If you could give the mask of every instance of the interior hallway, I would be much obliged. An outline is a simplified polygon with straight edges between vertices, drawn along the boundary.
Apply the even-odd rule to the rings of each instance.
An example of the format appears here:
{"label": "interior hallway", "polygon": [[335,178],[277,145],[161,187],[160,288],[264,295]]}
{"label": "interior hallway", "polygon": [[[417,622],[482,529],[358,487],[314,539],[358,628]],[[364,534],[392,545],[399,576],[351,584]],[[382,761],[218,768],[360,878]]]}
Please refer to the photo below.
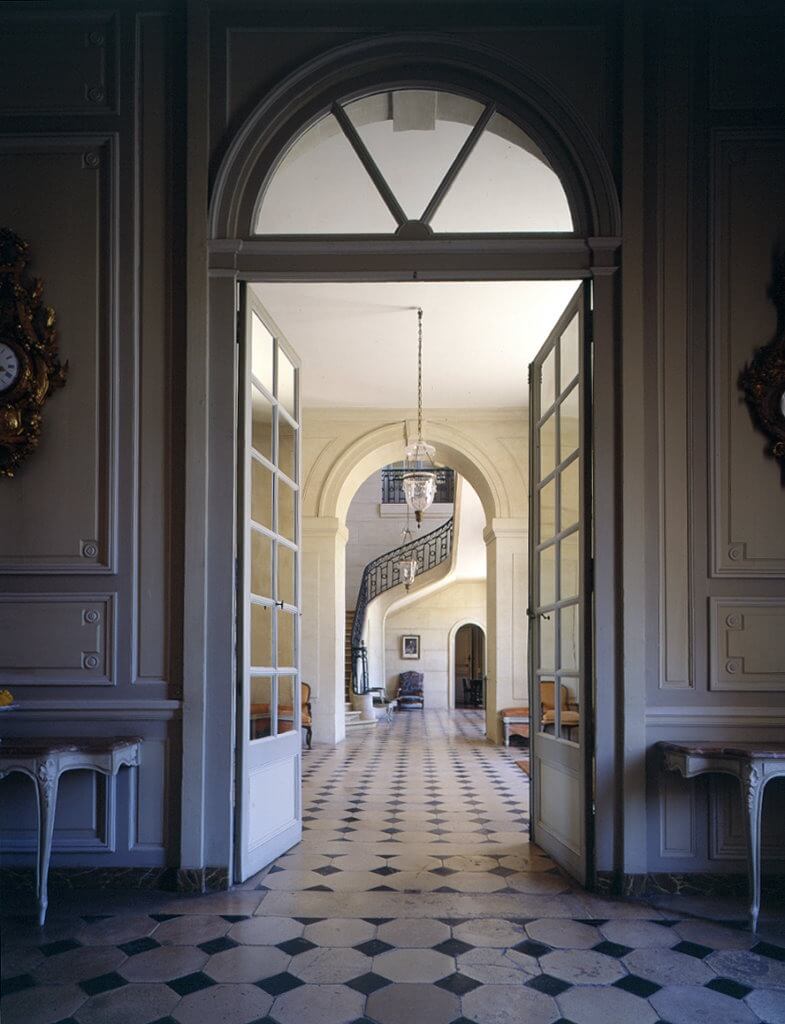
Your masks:
{"label": "interior hallway", "polygon": [[32,927],[31,918],[5,917],[4,927],[2,1024],[326,1024],[555,1024],[669,1024],[785,1022],[785,942],[770,914],[758,939],[744,929],[741,902],[738,922],[714,923],[687,914],[696,907],[680,896],[678,915],[663,904],[609,901],[581,892],[526,840],[527,790],[514,751],[491,746],[482,739],[482,712],[403,712],[339,746],[304,752],[304,842],[239,890],[196,898],[150,892],[54,894],[44,932]]}

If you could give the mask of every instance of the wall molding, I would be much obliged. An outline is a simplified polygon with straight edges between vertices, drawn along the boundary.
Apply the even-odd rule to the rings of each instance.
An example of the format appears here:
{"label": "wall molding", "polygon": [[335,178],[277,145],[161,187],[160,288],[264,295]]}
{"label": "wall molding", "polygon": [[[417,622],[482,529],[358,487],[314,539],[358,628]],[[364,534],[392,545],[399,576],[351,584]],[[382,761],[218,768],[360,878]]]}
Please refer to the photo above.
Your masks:
{"label": "wall molding", "polygon": [[[710,598],[710,657],[709,690],[741,693],[758,692],[785,693],[785,654],[779,650],[785,636],[785,598],[765,597]],[[757,658],[757,672],[748,665],[748,659]],[[779,622],[776,626],[768,626],[768,621],[775,615]],[[754,630],[757,617],[757,641],[747,632]],[[746,649],[742,646],[747,633]]]}
{"label": "wall molding", "polygon": [[110,700],[101,700],[51,699],[49,700],[21,700],[7,720],[28,720],[51,719],[55,714],[58,719],[68,720],[77,719],[96,721],[164,721],[179,718],[182,712],[182,700],[136,700],[132,699]]}
{"label": "wall molding", "polygon": [[725,706],[675,707],[659,707],[647,709],[645,713],[645,728],[656,729],[678,727],[735,727],[740,730],[748,728],[776,729],[785,727],[785,705],[773,707],[723,705]]}

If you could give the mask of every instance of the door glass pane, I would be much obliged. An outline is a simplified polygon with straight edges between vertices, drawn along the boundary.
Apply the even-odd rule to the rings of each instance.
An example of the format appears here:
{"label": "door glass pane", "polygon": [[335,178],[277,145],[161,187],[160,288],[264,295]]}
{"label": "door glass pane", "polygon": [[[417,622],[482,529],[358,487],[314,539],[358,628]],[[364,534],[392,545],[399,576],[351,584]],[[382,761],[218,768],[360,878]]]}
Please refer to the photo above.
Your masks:
{"label": "door glass pane", "polygon": [[544,541],[551,537],[556,532],[555,517],[555,481],[551,480],[548,484],[541,488],[539,496],[540,504],[540,539]]}
{"label": "door glass pane", "polygon": [[271,462],[273,458],[272,435],[272,425],[273,419],[272,404],[257,388],[251,387],[252,407],[252,445],[255,450]]}
{"label": "door glass pane", "polygon": [[267,528],[272,530],[272,505],[273,473],[255,459],[251,459],[251,517],[253,521]]}
{"label": "door glass pane", "polygon": [[293,605],[297,604],[295,589],[295,552],[281,543],[277,543],[277,583],[276,596],[277,600]]}
{"label": "door glass pane", "polygon": [[272,643],[272,610],[270,606],[258,604],[252,601],[250,608],[251,656],[251,668],[268,668],[273,666]]}
{"label": "door glass pane", "polygon": [[556,394],[555,347],[553,347],[543,362],[541,372],[542,376],[541,383],[541,392],[540,413],[543,414],[549,409],[555,400]]}
{"label": "door glass pane", "polygon": [[294,730],[295,725],[295,708],[294,704],[295,676],[278,676],[278,734]]}
{"label": "door glass pane", "polygon": [[295,479],[296,468],[295,464],[297,431],[284,416],[279,413],[278,420],[278,468],[291,479]]}
{"label": "door glass pane", "polygon": [[556,695],[558,688],[552,677],[546,677],[539,680],[539,692],[540,714],[539,729],[544,732],[554,734],[555,717]]}
{"label": "door glass pane", "polygon": [[272,540],[264,534],[252,529],[251,534],[251,592],[258,596],[271,598],[273,594],[272,587]]}
{"label": "door glass pane", "polygon": [[296,492],[278,477],[277,483],[278,503],[278,515],[277,532],[291,541],[295,541],[295,526]]}
{"label": "door glass pane", "polygon": [[556,416],[553,412],[540,427],[540,479],[544,478],[550,474],[555,467],[557,459],[556,446]]}
{"label": "door glass pane", "polygon": [[273,337],[268,330],[256,312],[252,311],[251,318],[252,374],[271,395],[273,392]]}
{"label": "door glass pane", "polygon": [[393,233],[397,225],[333,115],[329,114],[319,120],[295,140],[276,169],[265,191],[255,230],[260,234]]}
{"label": "door glass pane", "polygon": [[561,678],[563,709],[561,713],[561,723],[560,734],[563,739],[573,742],[578,742],[579,736],[580,714],[579,685],[579,678],[566,676]]}
{"label": "door glass pane", "polygon": [[539,637],[540,644],[539,651],[539,664],[541,669],[553,672],[557,668],[555,642],[555,612],[549,612],[544,615],[540,615],[538,619]]}
{"label": "door glass pane", "polygon": [[559,179],[534,141],[502,114],[494,114],[432,220],[433,230],[440,232],[572,232],[573,224],[566,195]]}
{"label": "door glass pane", "polygon": [[574,459],[561,474],[561,511],[560,530],[566,529],[571,525],[578,522],[579,514],[580,482],[579,477],[580,459]]}
{"label": "door glass pane", "polygon": [[560,550],[560,591],[559,596],[561,600],[578,596],[579,592],[579,532],[575,531],[561,541]]}
{"label": "door glass pane", "polygon": [[561,668],[565,671],[577,671],[578,667],[579,643],[579,631],[578,627],[579,613],[579,608],[578,604],[566,606],[560,610],[560,620],[561,634],[560,638],[561,658]]}
{"label": "door glass pane", "polygon": [[579,399],[578,385],[576,385],[562,402],[560,406],[561,460],[564,460],[578,448],[580,440]]}
{"label": "door glass pane", "polygon": [[370,153],[409,219],[419,219],[483,110],[482,104],[460,96],[428,90],[412,89],[381,93],[354,101],[346,106],[346,111]]}
{"label": "door glass pane", "polygon": [[551,545],[539,552],[540,588],[540,605],[551,605],[556,599],[555,577],[556,561],[556,545]]}
{"label": "door glass pane", "polygon": [[293,419],[297,419],[297,412],[295,404],[296,369],[281,346],[278,346],[278,368],[277,397],[280,403]]}
{"label": "door glass pane", "polygon": [[562,393],[566,388],[577,376],[579,368],[579,316],[577,312],[561,336],[560,343],[560,389]]}
{"label": "door glass pane", "polygon": [[273,700],[274,680],[269,677],[252,677],[250,681],[250,705],[249,736],[250,740],[260,739],[272,735],[272,715],[271,711]]}
{"label": "door glass pane", "polygon": [[282,668],[292,668],[296,666],[295,653],[295,613],[279,608],[276,610],[277,616],[277,642],[278,648],[277,667]]}

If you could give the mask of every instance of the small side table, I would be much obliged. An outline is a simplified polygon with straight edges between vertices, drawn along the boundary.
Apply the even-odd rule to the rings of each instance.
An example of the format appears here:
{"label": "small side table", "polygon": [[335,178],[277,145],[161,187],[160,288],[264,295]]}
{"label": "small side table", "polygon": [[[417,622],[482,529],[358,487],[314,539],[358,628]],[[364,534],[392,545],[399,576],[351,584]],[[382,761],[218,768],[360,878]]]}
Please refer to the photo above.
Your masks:
{"label": "small side table", "polygon": [[772,778],[785,777],[785,743],[739,743],[733,744],[660,742],[658,746],[662,752],[665,770],[678,771],[685,779],[708,773],[719,773],[731,775],[739,780],[745,817],[750,898],[749,913],[752,931],[756,932],[760,907],[761,869],[761,814],[765,787]]}
{"label": "small side table", "polygon": [[138,766],[141,739],[137,737],[77,737],[33,738],[21,737],[4,739],[0,745],[0,779],[13,772],[25,774],[34,781],[36,788],[38,820],[37,882],[38,922],[41,927],[45,923],[48,901],[48,875],[59,782],[60,776],[66,771],[87,769],[102,773],[113,781],[122,765]]}

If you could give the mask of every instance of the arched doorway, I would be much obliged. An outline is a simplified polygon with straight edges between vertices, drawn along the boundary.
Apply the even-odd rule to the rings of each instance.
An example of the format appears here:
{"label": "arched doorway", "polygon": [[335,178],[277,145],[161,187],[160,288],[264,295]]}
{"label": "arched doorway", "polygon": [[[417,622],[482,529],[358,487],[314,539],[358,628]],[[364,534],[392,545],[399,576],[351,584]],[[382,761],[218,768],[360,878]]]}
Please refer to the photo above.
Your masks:
{"label": "arched doorway", "polygon": [[[226,503],[235,490],[235,460],[226,440],[233,435],[236,368],[226,355],[234,351],[237,282],[278,276],[292,280],[381,279],[573,278],[593,280],[594,365],[600,381],[595,426],[602,453],[595,460],[596,520],[606,524],[594,540],[595,562],[603,564],[596,576],[603,600],[598,620],[597,677],[609,698],[614,691],[614,562],[615,556],[614,395],[615,269],[620,230],[618,203],[610,170],[595,139],[577,114],[554,95],[548,84],[517,64],[505,63],[491,50],[423,34],[362,41],[323,56],[299,69],[265,97],[231,142],[217,174],[210,209],[211,264],[210,301],[211,326],[205,378],[208,397],[189,429],[214,436],[207,467],[191,462],[193,478],[204,483],[205,513],[211,520],[210,561],[190,550],[187,572],[195,586],[189,614],[197,616],[203,604],[206,655],[201,679],[225,679],[227,704],[210,722],[198,703],[185,727],[186,764],[196,764],[207,733],[218,746],[232,743],[235,669],[231,637],[234,626],[234,513]],[[567,197],[573,231],[505,230],[435,232],[433,214],[452,184],[442,177],[425,210],[411,216],[404,204],[391,202],[342,123],[351,102],[376,95],[418,89],[440,91],[480,103],[483,112],[470,131],[476,143],[497,113],[522,134],[553,169]],[[286,236],[258,233],[264,192],[293,144],[329,113],[336,119],[369,173],[393,221],[393,230],[360,236],[348,230]],[[518,542],[526,520],[519,526],[491,524],[489,544],[506,553]],[[590,806],[592,752],[588,743],[581,750],[580,782],[583,805]],[[202,782],[219,802],[222,782],[232,779],[231,759],[224,759],[221,777]],[[589,821],[578,840],[584,862],[592,846]],[[524,615],[525,601],[519,596],[513,614]],[[610,738],[608,713],[597,719]]]}
{"label": "arched doorway", "polygon": [[478,623],[468,622],[460,625],[455,631],[452,643],[452,671],[450,675],[451,703],[454,708],[483,708],[485,702],[484,685],[485,679],[486,651],[485,632]]}

